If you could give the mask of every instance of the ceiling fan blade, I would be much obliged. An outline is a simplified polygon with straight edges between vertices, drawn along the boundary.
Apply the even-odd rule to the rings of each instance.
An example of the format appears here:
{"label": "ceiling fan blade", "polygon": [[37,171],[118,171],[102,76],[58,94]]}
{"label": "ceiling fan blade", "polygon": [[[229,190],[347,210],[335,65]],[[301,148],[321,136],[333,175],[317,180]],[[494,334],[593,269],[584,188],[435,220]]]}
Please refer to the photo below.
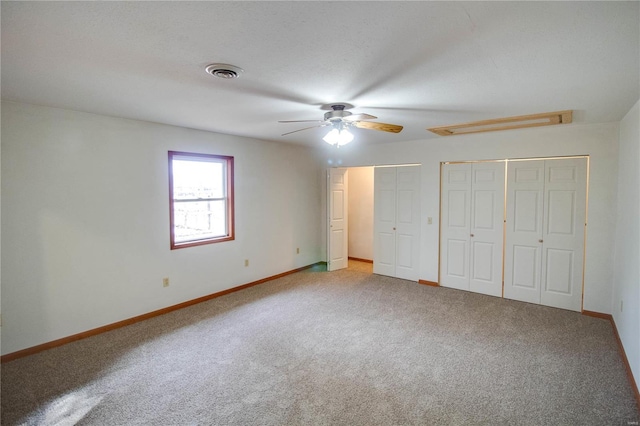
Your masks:
{"label": "ceiling fan blade", "polygon": [[361,113],[363,114],[353,114],[343,118],[343,120],[348,121],[356,121],[363,120],[376,119],[377,117],[372,115]]}
{"label": "ceiling fan blade", "polygon": [[383,131],[389,132],[398,133],[403,129],[403,126],[391,124],[373,122],[357,121],[352,124],[356,127],[359,128]]}
{"label": "ceiling fan blade", "polygon": [[313,122],[320,123],[325,122],[322,120],[282,120],[277,122],[282,123],[296,123],[309,122]]}
{"label": "ceiling fan blade", "polygon": [[282,136],[283,136],[298,132],[314,128],[323,127],[330,125],[330,123],[326,123],[320,122],[324,124],[321,124],[296,130],[282,134]]}

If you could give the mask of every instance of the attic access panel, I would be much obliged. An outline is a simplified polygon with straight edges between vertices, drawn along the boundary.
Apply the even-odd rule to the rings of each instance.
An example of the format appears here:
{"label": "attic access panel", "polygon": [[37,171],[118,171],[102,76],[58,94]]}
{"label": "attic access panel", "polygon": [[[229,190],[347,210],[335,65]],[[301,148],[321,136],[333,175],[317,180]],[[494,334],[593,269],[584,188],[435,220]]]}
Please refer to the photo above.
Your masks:
{"label": "attic access panel", "polygon": [[484,132],[515,129],[531,127],[535,127],[562,124],[567,124],[572,122],[572,110],[526,115],[495,119],[485,120],[461,124],[436,127],[426,129],[441,136],[446,136]]}

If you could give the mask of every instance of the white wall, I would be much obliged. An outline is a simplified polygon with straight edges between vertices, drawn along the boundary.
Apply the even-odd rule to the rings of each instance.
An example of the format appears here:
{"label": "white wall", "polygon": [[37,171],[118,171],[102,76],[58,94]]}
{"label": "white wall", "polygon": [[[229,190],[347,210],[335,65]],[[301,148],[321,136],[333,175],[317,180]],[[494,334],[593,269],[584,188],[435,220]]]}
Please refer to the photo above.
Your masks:
{"label": "white wall", "polygon": [[629,112],[620,123],[619,146],[618,193],[614,272],[613,316],[622,342],[637,384],[640,385],[640,170],[640,100]]}
{"label": "white wall", "polygon": [[349,214],[348,245],[348,250],[349,256],[364,259],[373,260],[373,241],[374,181],[374,167],[358,167],[348,169],[349,178],[348,182],[349,186],[348,203]]}
{"label": "white wall", "polygon": [[[1,336],[2,326],[1,303],[0,304],[0,353],[2,353],[2,338]],[[2,277],[1,273],[2,269],[2,263],[1,258],[2,260],[1,249],[0,251],[0,301],[2,300],[1,293],[1,287]],[[0,188],[2,188],[1,169],[1,164],[2,162],[1,157],[2,147],[1,136],[0,139]],[[1,214],[2,209],[1,206],[2,205],[0,196],[0,224],[2,223]],[[2,235],[1,228],[2,228],[0,225],[0,250],[2,246],[1,241],[1,233]],[[0,107],[0,114],[1,112],[1,105]],[[1,194],[1,189],[0,192]]]}
{"label": "white wall", "polygon": [[[321,195],[317,180],[320,169],[310,149],[157,124],[15,103],[2,103],[2,254],[2,354],[9,353],[314,263],[322,259],[320,233]],[[176,150],[231,155],[235,157],[235,187],[236,239],[230,242],[173,250],[169,250],[168,150]],[[170,287],[162,288],[162,277],[170,277]],[[250,259],[250,267],[244,267],[244,259]]]}
{"label": "white wall", "polygon": [[[409,164],[422,163],[422,198],[421,257],[420,280],[438,281],[440,161],[445,161],[544,157],[549,156],[590,155],[591,172],[588,213],[589,217],[589,227],[587,241],[584,301],[584,309],[604,313],[611,313],[612,300],[613,254],[615,228],[618,149],[618,123],[588,125],[575,124],[427,139],[412,142],[371,145],[356,140],[338,150],[325,147],[319,151],[324,164],[338,164],[343,167],[352,167],[366,165]],[[427,225],[427,217],[433,217],[433,225]]]}

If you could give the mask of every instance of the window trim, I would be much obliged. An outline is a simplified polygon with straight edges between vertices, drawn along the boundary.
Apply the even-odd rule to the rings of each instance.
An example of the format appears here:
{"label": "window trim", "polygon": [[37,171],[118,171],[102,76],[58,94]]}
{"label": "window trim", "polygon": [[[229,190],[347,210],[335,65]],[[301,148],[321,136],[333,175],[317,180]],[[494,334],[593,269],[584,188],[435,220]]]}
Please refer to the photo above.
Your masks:
{"label": "window trim", "polygon": [[[168,151],[168,167],[169,189],[170,246],[170,250],[216,243],[227,241],[235,240],[234,178],[234,157],[221,155],[197,153],[180,151]],[[209,238],[198,240],[193,240],[180,243],[175,243],[174,222],[174,207],[173,184],[173,163],[174,157],[185,157],[204,158],[222,160],[226,163],[226,190],[227,210],[226,214],[227,224],[227,235],[220,237]]]}

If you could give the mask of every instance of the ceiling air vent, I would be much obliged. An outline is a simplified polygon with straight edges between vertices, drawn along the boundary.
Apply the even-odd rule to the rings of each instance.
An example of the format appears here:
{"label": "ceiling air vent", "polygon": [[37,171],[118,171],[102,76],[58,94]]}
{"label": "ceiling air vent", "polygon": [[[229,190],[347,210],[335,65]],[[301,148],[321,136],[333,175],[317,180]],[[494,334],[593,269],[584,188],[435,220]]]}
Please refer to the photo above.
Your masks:
{"label": "ceiling air vent", "polygon": [[447,136],[483,132],[504,130],[551,125],[572,123],[572,110],[561,111],[546,113],[526,115],[495,119],[486,120],[454,125],[444,126],[430,128],[426,129],[441,136]]}
{"label": "ceiling air vent", "polygon": [[234,65],[226,64],[211,64],[206,66],[205,71],[210,74],[216,77],[224,79],[233,79],[238,78],[243,71],[244,70]]}

